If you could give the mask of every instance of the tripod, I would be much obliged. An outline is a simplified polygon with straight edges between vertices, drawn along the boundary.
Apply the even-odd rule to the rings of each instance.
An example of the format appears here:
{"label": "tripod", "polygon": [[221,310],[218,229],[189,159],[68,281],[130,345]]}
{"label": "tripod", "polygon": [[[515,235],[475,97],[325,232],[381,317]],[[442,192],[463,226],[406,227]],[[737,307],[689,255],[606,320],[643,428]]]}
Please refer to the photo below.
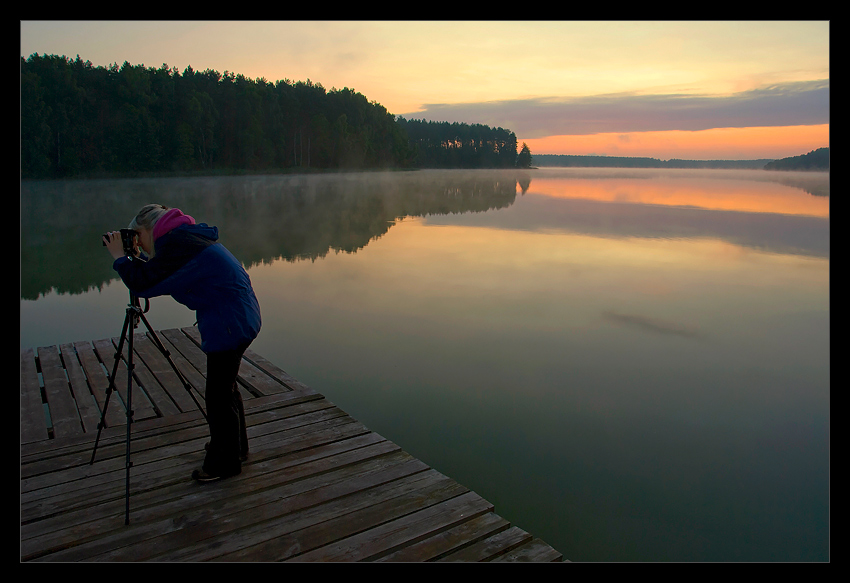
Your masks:
{"label": "tripod", "polygon": [[111,395],[115,388],[116,375],[119,363],[121,359],[123,346],[126,338],[128,345],[127,370],[128,368],[126,413],[127,423],[126,437],[125,486],[125,525],[129,525],[130,471],[132,464],[130,456],[131,446],[131,426],[133,422],[132,395],[132,388],[134,365],[134,349],[133,330],[137,328],[140,320],[144,323],[154,343],[167,360],[206,420],[206,413],[192,392],[191,386],[172,359],[169,352],[152,328],[144,315],[149,311],[149,301],[145,298],[145,309],[142,310],[137,296],[130,292],[130,301],[128,305],[119,343],[114,357],[115,361],[106,393],[106,397],[91,458],[90,465],[94,463],[96,452],[102,429],[105,425],[105,419]]}

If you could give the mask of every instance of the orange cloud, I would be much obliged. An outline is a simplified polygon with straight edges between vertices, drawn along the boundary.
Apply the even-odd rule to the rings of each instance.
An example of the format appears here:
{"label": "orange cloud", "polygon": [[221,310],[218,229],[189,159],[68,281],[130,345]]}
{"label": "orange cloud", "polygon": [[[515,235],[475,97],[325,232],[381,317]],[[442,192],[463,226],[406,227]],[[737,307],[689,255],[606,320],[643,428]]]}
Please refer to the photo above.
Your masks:
{"label": "orange cloud", "polygon": [[658,131],[580,135],[563,135],[528,139],[518,138],[519,143],[526,142],[533,154],[598,155],[659,158],[664,160],[673,158],[706,160],[715,159],[739,160],[744,159],[776,159],[804,154],[817,148],[829,146],[829,123],[820,125],[734,128],[720,128],[698,131]]}

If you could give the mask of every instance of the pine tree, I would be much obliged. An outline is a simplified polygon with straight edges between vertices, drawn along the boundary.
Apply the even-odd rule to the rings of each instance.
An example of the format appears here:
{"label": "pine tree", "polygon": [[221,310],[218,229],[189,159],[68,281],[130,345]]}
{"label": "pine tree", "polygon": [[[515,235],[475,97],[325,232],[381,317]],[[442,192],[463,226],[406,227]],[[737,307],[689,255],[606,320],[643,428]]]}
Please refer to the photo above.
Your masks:
{"label": "pine tree", "polygon": [[523,142],[521,150],[517,157],[516,167],[521,168],[530,168],[532,165],[532,157],[531,152],[529,148],[525,142]]}

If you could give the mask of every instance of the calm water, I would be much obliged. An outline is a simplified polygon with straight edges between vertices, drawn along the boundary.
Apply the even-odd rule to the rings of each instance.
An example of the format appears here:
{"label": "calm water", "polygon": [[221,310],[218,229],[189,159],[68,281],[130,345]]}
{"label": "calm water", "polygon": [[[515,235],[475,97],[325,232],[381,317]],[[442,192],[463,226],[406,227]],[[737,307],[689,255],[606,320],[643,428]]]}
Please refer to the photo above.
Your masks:
{"label": "calm water", "polygon": [[[100,242],[100,233],[125,226],[143,203],[162,202],[219,227],[223,243],[246,264],[262,307],[265,326],[252,348],[323,394],[371,428],[494,503],[499,514],[554,546],[573,561],[820,561],[829,560],[829,179],[827,174],[703,171],[540,169],[524,173],[480,171],[345,174],[341,175],[22,183],[21,197],[21,349],[120,334],[127,294]],[[169,298],[156,298],[148,316],[156,329],[192,325],[195,315]]]}

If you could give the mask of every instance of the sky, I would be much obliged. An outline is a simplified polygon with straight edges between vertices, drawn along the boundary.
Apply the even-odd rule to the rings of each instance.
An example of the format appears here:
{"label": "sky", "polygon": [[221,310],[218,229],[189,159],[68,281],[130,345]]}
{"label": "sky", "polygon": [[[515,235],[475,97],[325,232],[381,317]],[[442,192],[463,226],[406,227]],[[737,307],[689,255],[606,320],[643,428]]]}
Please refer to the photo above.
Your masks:
{"label": "sky", "polygon": [[22,58],[35,53],[80,57],[98,67],[124,63],[213,70],[269,80],[312,81],[330,89],[352,88],[404,118],[484,124],[509,129],[536,154],[646,156],[664,159],[773,159],[803,154],[829,144],[829,21],[820,21],[322,21],[20,21]]}

